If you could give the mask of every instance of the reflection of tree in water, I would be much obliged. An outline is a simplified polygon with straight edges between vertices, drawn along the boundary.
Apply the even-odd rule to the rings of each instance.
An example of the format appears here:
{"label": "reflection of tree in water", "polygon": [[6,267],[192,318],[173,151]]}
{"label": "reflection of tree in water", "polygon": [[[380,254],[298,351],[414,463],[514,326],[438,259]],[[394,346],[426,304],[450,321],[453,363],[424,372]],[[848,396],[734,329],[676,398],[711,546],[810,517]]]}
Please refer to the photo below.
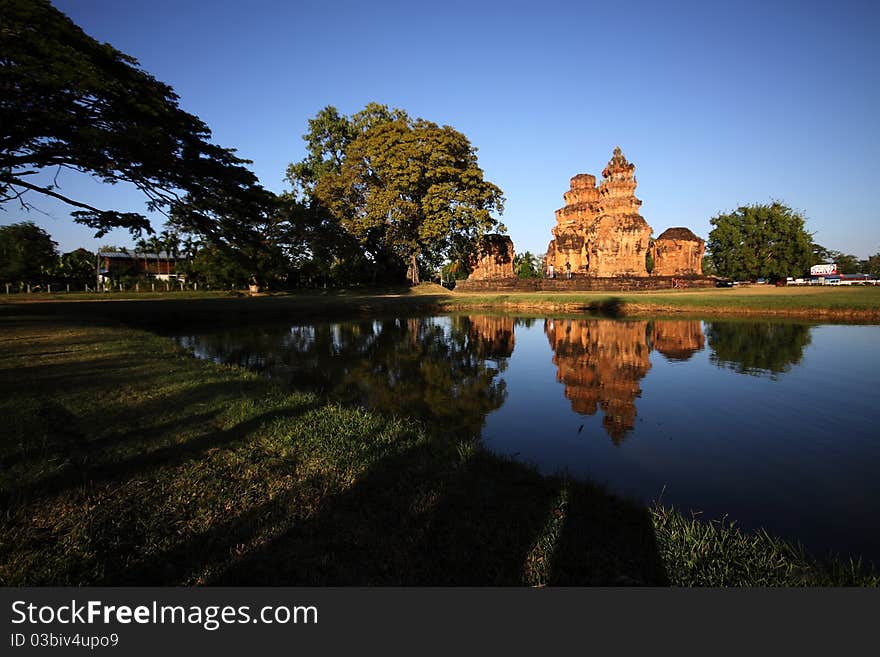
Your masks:
{"label": "reflection of tree in water", "polygon": [[615,444],[620,444],[628,431],[634,427],[636,412],[635,399],[641,394],[640,383],[650,368],[649,347],[646,335],[648,327],[647,321],[575,320],[564,319],[545,321],[545,331],[554,353],[553,361],[557,366],[557,379],[565,385],[565,394],[575,412],[584,415],[594,415],[599,407],[604,412],[603,425]]}
{"label": "reflection of tree in water", "polygon": [[417,318],[317,324],[275,329],[262,328],[182,339],[182,343],[192,348],[198,355],[259,370],[291,387],[316,391],[331,399],[407,416],[415,416],[465,435],[478,436],[487,414],[501,406],[506,398],[506,384],[498,375],[505,369],[514,344],[512,319],[455,317],[450,319]]}
{"label": "reflection of tree in water", "polygon": [[708,324],[706,335],[712,351],[710,361],[717,366],[730,369],[739,373],[757,376],[765,375],[775,379],[780,374],[789,371],[792,366],[801,362],[804,348],[811,342],[810,325],[790,323],[762,322],[713,322]]}

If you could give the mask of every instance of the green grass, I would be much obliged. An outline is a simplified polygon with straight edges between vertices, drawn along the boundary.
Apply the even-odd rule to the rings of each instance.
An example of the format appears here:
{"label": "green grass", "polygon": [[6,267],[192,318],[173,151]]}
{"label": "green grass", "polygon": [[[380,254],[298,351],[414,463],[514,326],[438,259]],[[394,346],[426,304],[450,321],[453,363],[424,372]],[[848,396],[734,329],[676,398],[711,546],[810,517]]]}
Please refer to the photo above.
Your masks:
{"label": "green grass", "polygon": [[[526,466],[490,455],[465,439],[407,417],[391,417],[359,408],[346,407],[308,393],[290,393],[251,372],[196,360],[159,335],[117,323],[145,321],[154,306],[172,307],[159,313],[163,324],[182,309],[162,304],[27,304],[6,306],[0,313],[0,412],[4,429],[0,446],[0,585],[238,584],[267,585],[443,584],[470,585],[766,585],[878,584],[877,577],[846,561],[818,562],[799,549],[761,533],[745,535],[731,526],[694,521],[664,508],[649,509],[619,498],[594,485],[541,476]],[[276,300],[225,300],[195,302],[195,316],[223,321],[235,302],[244,318],[253,302],[270,308]],[[345,310],[363,309],[363,304],[397,304],[346,297]],[[290,301],[282,300],[277,312],[290,313]]]}
{"label": "green grass", "polygon": [[831,558],[821,565],[813,559],[801,545],[784,541],[761,530],[750,532],[741,531],[732,521],[724,520],[707,522],[658,505],[651,509],[652,518],[663,563],[669,580],[681,586],[872,586],[880,586],[880,577],[872,569],[866,572],[860,560]]}
{"label": "green grass", "polygon": [[[345,313],[405,308],[441,311],[480,308],[569,311],[602,310],[610,301],[617,305],[616,310],[625,315],[668,314],[795,316],[864,321],[880,321],[880,287],[790,287],[754,286],[735,289],[704,289],[637,292],[610,292],[468,293],[453,293],[437,285],[425,284],[416,288],[361,289],[276,293],[250,298],[245,293],[190,291],[166,293],[130,292],[99,294],[70,293],[63,294],[0,295],[0,308],[30,302],[78,302],[93,305],[99,314],[108,313],[106,306],[117,306],[115,302],[138,300],[162,301],[162,307],[177,312],[183,307],[198,318],[198,305],[207,303],[212,314],[222,307],[234,313],[335,312]],[[161,313],[166,311],[157,307],[150,312]]]}
{"label": "green grass", "polygon": [[553,306],[572,309],[580,307],[588,309],[611,299],[618,301],[624,314],[639,314],[663,312],[680,312],[710,314],[745,314],[822,316],[848,318],[880,319],[880,287],[817,288],[780,288],[760,286],[740,289],[717,289],[673,290],[658,292],[614,292],[557,293],[461,294],[446,303],[463,307],[486,306],[527,307]]}
{"label": "green grass", "polygon": [[181,292],[127,297],[118,293],[93,298],[72,294],[59,300],[37,295],[0,295],[0,316],[21,312],[21,307],[35,306],[42,315],[61,317],[85,316],[112,324],[121,322],[134,327],[167,331],[183,324],[216,324],[218,316],[225,325],[315,317],[375,316],[389,314],[468,311],[475,310],[524,314],[597,312],[619,316],[757,317],[814,319],[828,322],[880,322],[880,287],[836,288],[780,288],[761,286],[739,289],[672,290],[661,292],[601,293],[563,293],[455,294],[435,285],[426,284],[413,289],[351,290],[309,291],[253,297],[239,294],[214,292]]}

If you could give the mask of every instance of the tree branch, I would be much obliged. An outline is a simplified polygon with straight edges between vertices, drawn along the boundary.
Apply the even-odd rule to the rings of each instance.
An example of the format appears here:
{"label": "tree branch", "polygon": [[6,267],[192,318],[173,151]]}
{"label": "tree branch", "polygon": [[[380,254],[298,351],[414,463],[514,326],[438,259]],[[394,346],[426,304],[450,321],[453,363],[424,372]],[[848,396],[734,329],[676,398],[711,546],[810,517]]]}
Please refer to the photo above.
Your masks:
{"label": "tree branch", "polygon": [[[47,188],[38,186],[21,180],[17,177],[11,176],[0,175],[0,182],[4,182],[12,186],[24,187],[25,189],[35,191],[53,197],[73,206],[98,213],[102,213],[106,212],[90,205],[79,202]],[[21,196],[20,192],[17,197]]]}

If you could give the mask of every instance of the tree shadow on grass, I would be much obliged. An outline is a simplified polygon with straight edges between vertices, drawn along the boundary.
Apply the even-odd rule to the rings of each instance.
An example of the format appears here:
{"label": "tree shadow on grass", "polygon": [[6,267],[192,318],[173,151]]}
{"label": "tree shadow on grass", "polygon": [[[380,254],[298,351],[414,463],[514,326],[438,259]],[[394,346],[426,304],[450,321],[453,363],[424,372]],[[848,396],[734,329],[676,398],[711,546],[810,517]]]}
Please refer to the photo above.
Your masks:
{"label": "tree shadow on grass", "polygon": [[181,327],[216,326],[218,317],[223,317],[224,326],[244,326],[259,322],[285,321],[295,316],[298,321],[310,318],[348,318],[359,315],[373,317],[380,313],[421,312],[438,310],[450,297],[440,294],[413,294],[405,289],[389,290],[338,291],[325,294],[298,294],[255,298],[241,297],[191,298],[177,299],[172,296],[139,301],[136,297],[123,300],[110,297],[101,301],[59,302],[48,301],[33,305],[33,310],[22,304],[0,305],[0,317],[8,327],[25,321],[21,315],[40,315],[42,321],[73,321],[94,326],[124,324],[130,327],[164,333],[180,331]]}
{"label": "tree shadow on grass", "polygon": [[[137,443],[137,449],[148,449],[153,445],[183,432],[212,425],[224,403],[231,403],[247,397],[249,393],[266,387],[263,381],[216,381],[188,387],[180,391],[137,402],[106,404],[96,401],[94,407],[80,414],[71,413],[64,404],[49,396],[26,399],[17,409],[28,431],[12,429],[11,434],[20,434],[17,441],[0,443],[0,467],[9,468],[37,457],[43,461],[65,460],[91,462],[100,460],[103,449],[124,447],[128,443]],[[102,380],[107,382],[108,390],[123,382],[124,377],[115,383],[112,376]]]}
{"label": "tree shadow on grass", "polygon": [[[262,426],[280,419],[290,419],[304,414],[318,406],[315,402],[265,412],[221,431],[209,423],[207,431],[185,441],[160,446],[145,452],[137,450],[126,458],[104,462],[90,463],[88,458],[81,456],[77,461],[79,467],[67,468],[32,482],[0,492],[0,504],[9,505],[27,503],[52,496],[66,489],[81,485],[93,486],[107,481],[131,478],[155,468],[173,467],[185,461],[197,458],[212,449],[226,447],[246,438]],[[168,428],[179,431],[185,423],[193,422],[193,418],[188,418]]]}
{"label": "tree shadow on grass", "polygon": [[438,465],[436,451],[428,444],[382,460],[348,491],[326,499],[310,518],[296,522],[214,575],[208,583],[220,585],[520,585],[532,583],[563,585],[663,585],[667,582],[647,509],[604,493],[593,486],[542,476],[528,468],[478,450],[469,459]]}
{"label": "tree shadow on grass", "polygon": [[[404,447],[375,461],[348,489],[338,493],[318,474],[252,506],[225,491],[212,505],[227,505],[231,517],[176,541],[171,529],[189,522],[186,516],[168,517],[168,530],[157,534],[142,528],[137,518],[153,506],[136,507],[125,499],[91,511],[85,525],[90,565],[67,562],[51,576],[54,582],[147,585],[191,583],[262,585],[383,585],[664,584],[666,580],[647,510],[614,497],[594,487],[562,479],[543,477],[533,470],[478,449],[454,448],[441,436]],[[165,469],[202,458],[210,449],[230,447],[258,431],[261,426],[310,412],[315,402],[266,411],[224,430],[208,428],[189,440],[142,451],[141,428],[133,438],[131,456],[103,463],[83,459],[82,468],[60,471],[5,493],[3,501],[36,501],[74,487],[135,480],[157,468]],[[289,457],[272,465],[271,479],[280,480],[297,469]],[[197,413],[180,420],[186,423],[212,420]],[[165,436],[173,435],[184,425],[164,427]],[[149,545],[158,541],[172,545],[159,551]],[[178,492],[187,497],[196,491],[182,490]]]}

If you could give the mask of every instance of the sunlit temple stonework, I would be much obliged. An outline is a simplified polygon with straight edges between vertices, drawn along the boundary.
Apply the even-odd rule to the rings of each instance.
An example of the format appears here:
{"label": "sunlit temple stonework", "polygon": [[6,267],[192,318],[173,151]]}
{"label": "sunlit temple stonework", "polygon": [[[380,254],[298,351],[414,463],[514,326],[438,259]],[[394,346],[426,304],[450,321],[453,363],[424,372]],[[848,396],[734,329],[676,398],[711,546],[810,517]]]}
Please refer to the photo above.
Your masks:
{"label": "sunlit temple stonework", "polygon": [[513,269],[514,251],[510,238],[500,235],[485,235],[470,263],[471,273],[467,281],[459,283],[462,291],[498,289],[530,291],[551,290],[631,290],[714,285],[714,280],[702,274],[702,261],[706,243],[685,227],[671,227],[652,241],[652,228],[640,213],[641,200],[636,197],[635,165],[627,160],[618,146],[604,169],[598,185],[595,175],[580,173],[571,178],[569,190],[563,194],[564,206],[555,212],[556,225],[551,229],[552,237],[543,263],[545,279],[516,279]]}
{"label": "sunlit temple stonework", "polygon": [[510,237],[499,234],[488,234],[481,239],[477,250],[470,262],[470,272],[469,279],[476,280],[510,279],[514,277],[513,263],[514,257],[514,246]]}
{"label": "sunlit temple stonework", "polygon": [[602,173],[602,179],[597,188],[595,175],[579,174],[571,178],[569,191],[564,194],[565,206],[556,211],[556,225],[552,230],[553,238],[547,249],[546,264],[554,266],[556,272],[560,274],[567,272],[569,264],[573,274],[586,274],[599,277],[626,276],[647,276],[646,259],[652,229],[638,212],[642,202],[634,195],[637,184],[634,173],[635,166],[628,162],[618,146]]}
{"label": "sunlit temple stonework", "polygon": [[654,263],[652,275],[657,276],[702,276],[702,259],[705,252],[705,242],[688,229],[681,227],[675,227],[667,230],[654,240],[651,249]]}

